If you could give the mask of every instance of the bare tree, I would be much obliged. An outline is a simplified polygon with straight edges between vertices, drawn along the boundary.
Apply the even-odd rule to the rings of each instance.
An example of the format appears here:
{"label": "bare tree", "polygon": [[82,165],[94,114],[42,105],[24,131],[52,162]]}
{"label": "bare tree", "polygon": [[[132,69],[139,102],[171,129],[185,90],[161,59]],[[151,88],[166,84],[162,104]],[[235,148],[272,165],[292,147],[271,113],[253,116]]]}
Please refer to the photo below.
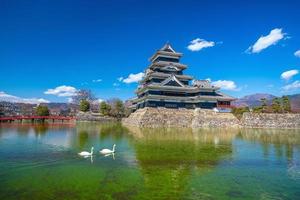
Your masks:
{"label": "bare tree", "polygon": [[94,101],[95,99],[96,101],[96,98],[92,92],[91,90],[87,89],[81,89],[76,92],[76,93],[77,94],[72,97],[72,103],[79,105],[82,100],[86,100],[90,102]]}

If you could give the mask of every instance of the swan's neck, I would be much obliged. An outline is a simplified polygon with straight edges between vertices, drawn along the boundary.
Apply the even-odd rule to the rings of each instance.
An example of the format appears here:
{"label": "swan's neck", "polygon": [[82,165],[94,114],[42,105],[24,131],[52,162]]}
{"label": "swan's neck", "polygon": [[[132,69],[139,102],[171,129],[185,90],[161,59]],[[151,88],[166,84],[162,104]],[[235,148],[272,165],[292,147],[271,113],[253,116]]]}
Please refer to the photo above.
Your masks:
{"label": "swan's neck", "polygon": [[91,154],[93,154],[93,147],[91,150]]}
{"label": "swan's neck", "polygon": [[112,151],[115,152],[115,146],[114,144]]}

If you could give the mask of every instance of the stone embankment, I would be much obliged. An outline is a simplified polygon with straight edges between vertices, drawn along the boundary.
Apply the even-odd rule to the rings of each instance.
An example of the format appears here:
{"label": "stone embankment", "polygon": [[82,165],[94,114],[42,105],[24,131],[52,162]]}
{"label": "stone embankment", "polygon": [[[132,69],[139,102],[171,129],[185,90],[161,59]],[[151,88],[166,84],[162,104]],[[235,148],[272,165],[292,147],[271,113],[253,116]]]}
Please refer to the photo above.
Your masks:
{"label": "stone embankment", "polygon": [[261,113],[244,113],[242,117],[240,122],[242,127],[249,128],[284,128],[282,129],[290,128],[294,129],[295,128],[300,128],[300,114],[281,114]]}
{"label": "stone embankment", "polygon": [[216,113],[212,110],[200,109],[190,110],[192,109],[177,109],[155,108],[144,108],[138,110],[131,114],[128,118],[124,118],[121,122],[125,125],[135,126],[142,127],[188,127],[192,128],[213,127],[239,127],[239,121],[233,114],[229,113]]}
{"label": "stone embankment", "polygon": [[237,127],[254,128],[270,128],[285,129],[289,128],[292,129],[296,129],[300,128],[300,114],[289,114],[251,113],[244,113],[240,121],[231,113],[216,113],[212,110],[200,109],[190,110],[192,109],[177,109],[155,108],[144,108],[138,110],[131,114],[128,118],[124,118],[121,122],[125,125],[140,127],[177,127],[200,128],[208,128],[212,127],[227,128]]}
{"label": "stone embankment", "polygon": [[78,121],[94,121],[106,123],[107,122],[115,122],[119,121],[115,118],[110,117],[102,115],[98,113],[84,112],[79,112],[78,114],[77,112],[76,119]]}
{"label": "stone embankment", "polygon": [[218,113],[211,110],[203,109],[195,109],[194,111],[194,115],[191,128],[211,127],[239,127],[240,125],[240,123],[238,119],[231,113]]}

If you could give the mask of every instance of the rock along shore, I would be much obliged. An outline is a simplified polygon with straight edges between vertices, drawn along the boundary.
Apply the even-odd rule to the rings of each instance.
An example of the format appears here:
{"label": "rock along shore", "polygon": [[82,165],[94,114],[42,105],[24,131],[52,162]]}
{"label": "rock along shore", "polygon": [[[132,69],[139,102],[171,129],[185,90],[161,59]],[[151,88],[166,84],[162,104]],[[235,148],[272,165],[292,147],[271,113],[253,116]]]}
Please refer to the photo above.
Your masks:
{"label": "rock along shore", "polygon": [[87,121],[104,122],[102,123],[111,122],[115,122],[119,121],[115,118],[102,115],[97,113],[85,112],[80,112],[76,114],[76,120],[79,121]]}
{"label": "rock along shore", "polygon": [[125,125],[143,127],[188,127],[192,128],[209,127],[239,127],[239,121],[233,114],[229,113],[216,113],[212,110],[200,109],[194,109],[196,110],[188,109],[178,109],[156,108],[144,108],[138,110],[131,114],[128,118],[124,118],[121,122]]}
{"label": "rock along shore", "polygon": [[222,128],[234,128],[238,127],[253,128],[300,128],[300,114],[274,114],[260,113],[262,114],[254,113],[244,113],[243,117],[239,120],[231,113],[215,113],[214,111],[205,109],[178,109],[156,108],[144,108],[138,110],[133,113],[127,118],[122,118],[122,124],[129,126],[144,127],[149,127],[153,128],[158,127],[177,127],[200,128],[211,128],[215,127]]}

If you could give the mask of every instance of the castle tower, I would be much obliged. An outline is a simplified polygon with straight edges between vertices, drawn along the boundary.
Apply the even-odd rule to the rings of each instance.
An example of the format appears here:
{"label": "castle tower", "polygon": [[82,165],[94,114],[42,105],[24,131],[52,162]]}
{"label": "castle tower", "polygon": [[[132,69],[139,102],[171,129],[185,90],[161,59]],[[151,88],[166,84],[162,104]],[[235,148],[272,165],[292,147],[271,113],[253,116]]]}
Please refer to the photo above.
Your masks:
{"label": "castle tower", "polygon": [[192,76],[186,75],[182,72],[187,69],[187,65],[180,63],[180,59],[184,54],[175,51],[169,43],[166,43],[162,48],[155,52],[153,56],[150,57],[149,61],[151,62],[147,69],[146,69],[144,78],[140,82],[136,91],[137,97],[131,100],[133,110],[134,109],[138,109],[146,107],[155,107],[178,108],[185,108],[189,109],[200,108],[212,109],[217,107],[228,108],[230,107],[230,102],[235,99],[220,92],[220,88],[214,86],[207,80],[200,80],[194,81],[191,85]]}

